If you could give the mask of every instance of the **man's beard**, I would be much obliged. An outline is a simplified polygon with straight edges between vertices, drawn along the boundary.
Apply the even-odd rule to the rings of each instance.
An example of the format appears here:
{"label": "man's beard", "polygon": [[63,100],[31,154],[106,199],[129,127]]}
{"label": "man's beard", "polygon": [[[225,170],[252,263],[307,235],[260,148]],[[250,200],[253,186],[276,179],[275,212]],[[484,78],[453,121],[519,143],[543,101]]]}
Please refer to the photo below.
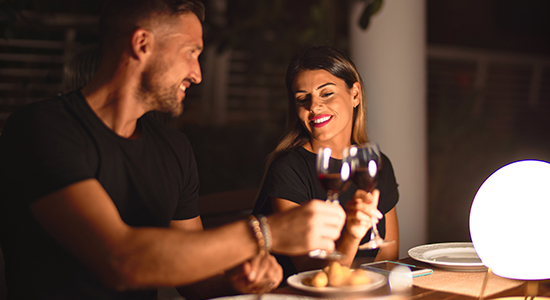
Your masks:
{"label": "man's beard", "polygon": [[169,87],[162,87],[158,79],[165,69],[165,63],[158,63],[160,64],[155,64],[148,70],[142,73],[140,85],[140,93],[141,97],[149,106],[153,110],[168,113],[175,117],[179,116],[183,111],[183,101],[179,102],[177,94],[181,83],[175,84]]}

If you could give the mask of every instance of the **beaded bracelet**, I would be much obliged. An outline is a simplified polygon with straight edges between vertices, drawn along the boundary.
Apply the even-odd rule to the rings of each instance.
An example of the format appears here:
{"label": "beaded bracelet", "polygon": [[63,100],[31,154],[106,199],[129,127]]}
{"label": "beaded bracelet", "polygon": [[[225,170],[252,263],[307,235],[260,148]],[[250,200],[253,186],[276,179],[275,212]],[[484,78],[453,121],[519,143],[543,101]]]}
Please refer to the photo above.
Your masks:
{"label": "beaded bracelet", "polygon": [[260,222],[260,226],[263,234],[265,251],[270,252],[272,245],[271,237],[271,233],[267,218],[268,217],[262,216],[264,215],[259,215],[258,217]]}
{"label": "beaded bracelet", "polygon": [[258,243],[259,253],[259,255],[264,255],[266,254],[265,241],[264,235],[261,228],[260,223],[256,217],[252,215],[249,218],[249,224]]}

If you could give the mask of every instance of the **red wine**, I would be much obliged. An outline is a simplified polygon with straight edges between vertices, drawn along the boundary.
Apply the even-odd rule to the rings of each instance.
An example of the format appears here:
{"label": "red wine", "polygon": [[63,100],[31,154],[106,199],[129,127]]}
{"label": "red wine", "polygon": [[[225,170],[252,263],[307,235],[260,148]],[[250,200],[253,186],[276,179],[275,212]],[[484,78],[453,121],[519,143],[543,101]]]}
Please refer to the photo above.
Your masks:
{"label": "red wine", "polygon": [[339,173],[331,173],[329,174],[319,174],[319,179],[322,186],[326,191],[332,191],[336,193],[339,193],[347,188],[350,183],[349,181],[343,181]]}
{"label": "red wine", "polygon": [[357,168],[352,176],[353,181],[359,188],[369,192],[373,190],[375,187],[377,183],[378,172],[376,172],[374,177],[370,176],[367,168],[363,168]]}

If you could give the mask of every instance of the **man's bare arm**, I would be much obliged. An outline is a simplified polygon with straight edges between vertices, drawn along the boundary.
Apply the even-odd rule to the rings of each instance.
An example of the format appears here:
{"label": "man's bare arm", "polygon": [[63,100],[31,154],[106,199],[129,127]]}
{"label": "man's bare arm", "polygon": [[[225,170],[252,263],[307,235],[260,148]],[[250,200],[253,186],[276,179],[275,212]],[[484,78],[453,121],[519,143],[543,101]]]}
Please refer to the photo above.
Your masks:
{"label": "man's bare arm", "polygon": [[[213,276],[233,267],[258,254],[258,245],[247,222],[242,220],[213,230],[184,232],[170,228],[136,228],[129,226],[123,222],[114,204],[99,182],[93,178],[76,183],[36,201],[31,206],[31,210],[36,218],[49,233],[99,277],[106,285],[119,290],[149,287],[174,286],[189,284]],[[321,201],[312,201],[304,207],[268,217],[271,227],[273,252],[295,255],[304,254],[310,250],[318,248],[332,250],[345,220],[345,214],[339,206],[328,205]]]}
{"label": "man's bare arm", "polygon": [[191,219],[185,220],[174,220],[170,222],[170,228],[172,228],[185,231],[203,231],[203,227],[200,215],[196,217]]}
{"label": "man's bare arm", "polygon": [[124,289],[151,286],[173,286],[191,283],[217,274],[234,266],[252,256],[259,250],[246,222],[238,222],[216,230],[182,232],[178,230],[158,228],[133,228],[123,222],[114,204],[99,182],[94,179],[89,179],[72,185],[45,197],[32,204],[30,208],[37,219],[49,233],[102,279],[105,284],[116,289]]}

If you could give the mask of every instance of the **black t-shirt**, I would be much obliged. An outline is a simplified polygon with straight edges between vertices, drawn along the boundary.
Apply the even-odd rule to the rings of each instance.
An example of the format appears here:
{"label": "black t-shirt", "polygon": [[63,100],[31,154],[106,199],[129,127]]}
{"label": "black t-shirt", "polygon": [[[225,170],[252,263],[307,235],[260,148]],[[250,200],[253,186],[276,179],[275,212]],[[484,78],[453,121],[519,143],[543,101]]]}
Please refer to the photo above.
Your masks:
{"label": "black t-shirt", "polygon": [[[255,203],[254,214],[272,214],[272,207],[269,200],[271,197],[285,199],[302,205],[312,199],[326,200],[327,194],[320,184],[316,170],[316,154],[308,151],[302,147],[298,148],[274,160],[269,167],[258,198]],[[381,169],[379,174],[377,187],[380,191],[378,210],[385,214],[391,210],[398,203],[398,186],[391,163],[387,156],[382,153]],[[283,268],[286,277],[296,272],[293,265],[287,256],[275,255]],[[356,185],[352,183],[346,191],[339,195],[339,200],[343,207],[353,196],[357,189]],[[378,250],[359,250],[356,256],[367,257],[375,257]],[[383,238],[386,234],[385,223],[385,218],[382,218],[377,227]],[[370,236],[370,230],[365,236],[362,242],[367,242]]]}
{"label": "black t-shirt", "polygon": [[157,290],[116,292],[107,288],[85,267],[47,234],[30,213],[29,206],[32,202],[55,191],[86,179],[96,178],[112,199],[125,223],[137,227],[168,227],[171,220],[180,220],[193,218],[199,215],[198,202],[199,178],[192,149],[184,134],[161,123],[146,115],[139,119],[137,125],[142,134],[139,139],[133,140],[122,138],[106,127],[90,108],[79,90],[62,96],[28,105],[10,116],[0,138],[0,236],[6,263],[6,277],[9,299],[155,299]]}

